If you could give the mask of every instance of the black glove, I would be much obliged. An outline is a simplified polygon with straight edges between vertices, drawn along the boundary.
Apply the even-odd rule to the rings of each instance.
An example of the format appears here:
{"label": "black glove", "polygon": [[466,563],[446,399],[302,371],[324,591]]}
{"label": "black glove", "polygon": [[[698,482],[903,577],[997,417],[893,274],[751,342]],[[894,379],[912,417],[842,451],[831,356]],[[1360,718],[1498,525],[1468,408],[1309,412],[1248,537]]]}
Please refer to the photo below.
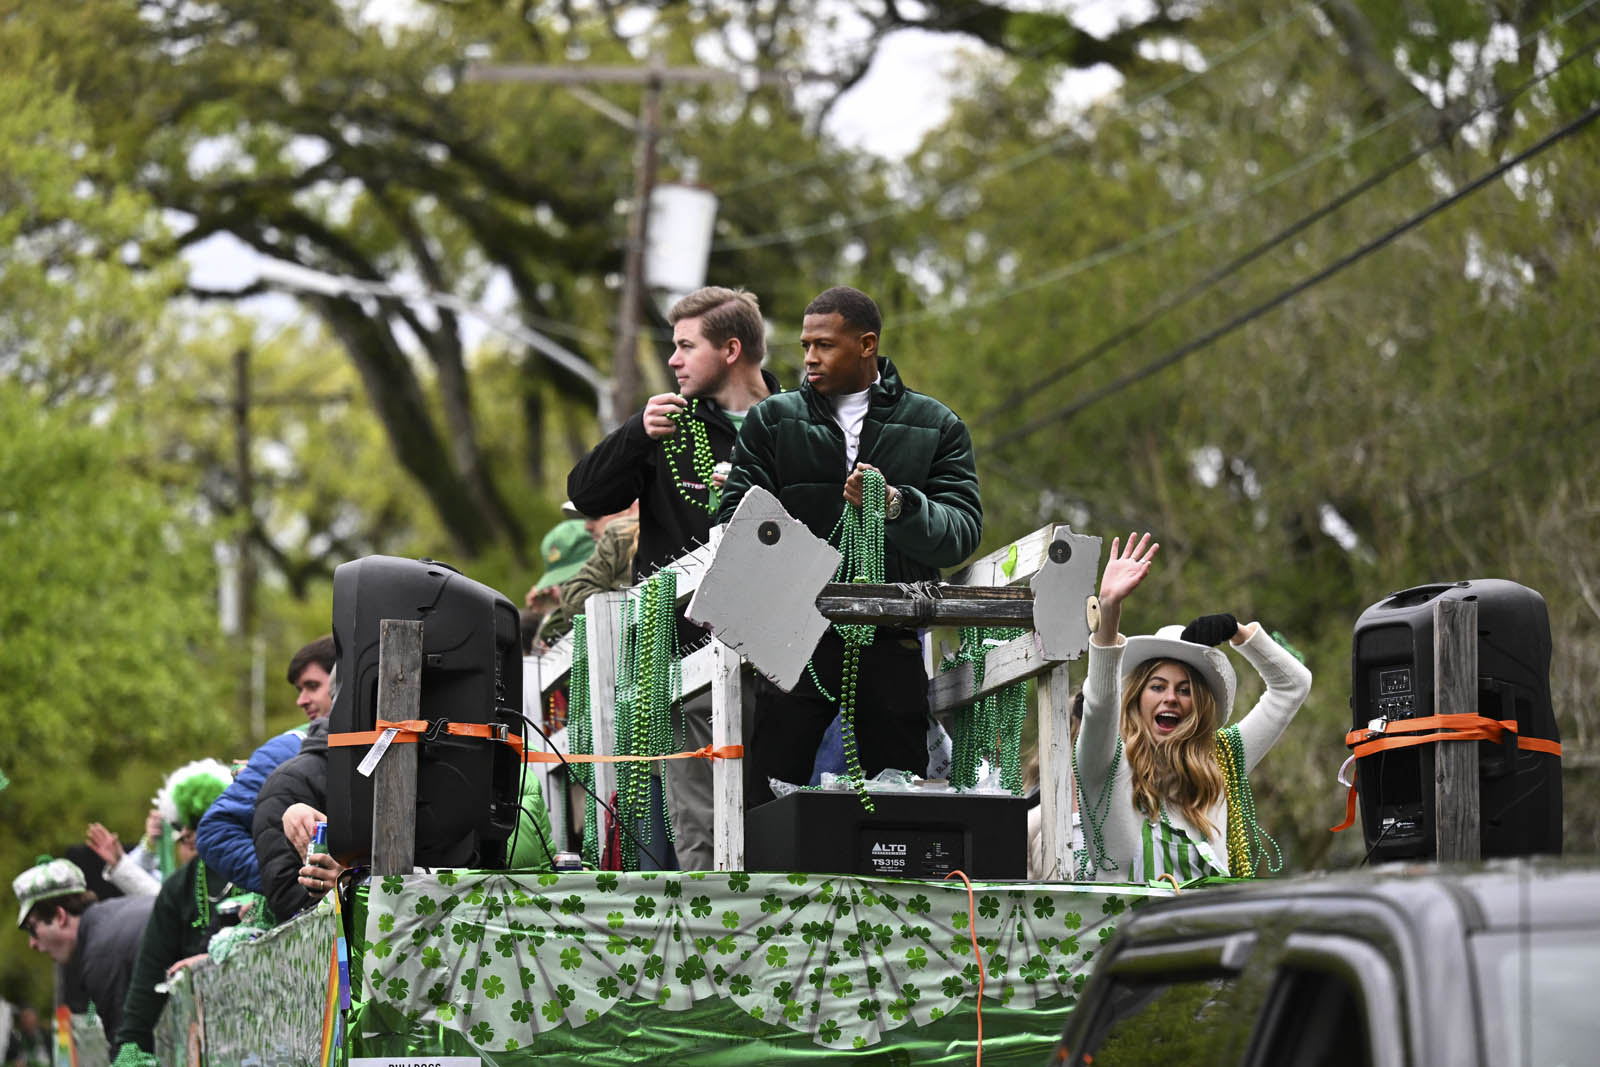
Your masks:
{"label": "black glove", "polygon": [[1232,614],[1220,613],[1201,616],[1188,623],[1181,633],[1181,640],[1215,647],[1234,636],[1238,630],[1238,622]]}

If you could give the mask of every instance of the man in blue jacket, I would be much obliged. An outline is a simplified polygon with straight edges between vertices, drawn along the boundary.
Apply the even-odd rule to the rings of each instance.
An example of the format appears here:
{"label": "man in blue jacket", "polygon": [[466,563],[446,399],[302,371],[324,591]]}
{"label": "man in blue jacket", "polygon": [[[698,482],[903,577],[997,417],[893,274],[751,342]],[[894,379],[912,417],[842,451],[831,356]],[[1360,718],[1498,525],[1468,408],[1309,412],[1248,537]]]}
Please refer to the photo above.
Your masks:
{"label": "man in blue jacket", "polygon": [[[979,546],[982,512],[970,435],[961,420],[943,403],[905,387],[894,364],[878,353],[882,317],[871,297],[850,287],[835,287],[819,295],[804,311],[802,334],[805,376],[800,389],[771,397],[753,409],[742,430],[721,501],[718,521],[728,521],[748,488],[758,485],[775,495],[789,514],[838,547],[844,509],[862,507],[865,471],[880,472],[887,485],[884,531],[884,581],[937,580],[940,569],[959,565]],[[927,679],[916,631],[878,627],[871,644],[861,650],[855,684],[855,738],[863,773],[869,777],[886,768],[926,772]],[[828,629],[813,655],[811,668],[788,694],[762,681],[753,733],[747,753],[757,772],[747,800],[752,806],[770,798],[765,779],[807,783],[818,744],[843,701],[846,648],[836,629]]]}
{"label": "man in blue jacket", "polygon": [[[258,748],[231,784],[206,811],[199,824],[196,836],[197,849],[203,862],[243,891],[262,892],[258,860],[251,832],[257,794],[269,776],[280,764],[299,753],[308,726],[301,726],[274,737]],[[296,703],[307,716],[308,724],[327,718],[331,709],[331,677],[336,657],[334,641],[330,633],[304,646],[291,658],[286,677],[297,692]]]}

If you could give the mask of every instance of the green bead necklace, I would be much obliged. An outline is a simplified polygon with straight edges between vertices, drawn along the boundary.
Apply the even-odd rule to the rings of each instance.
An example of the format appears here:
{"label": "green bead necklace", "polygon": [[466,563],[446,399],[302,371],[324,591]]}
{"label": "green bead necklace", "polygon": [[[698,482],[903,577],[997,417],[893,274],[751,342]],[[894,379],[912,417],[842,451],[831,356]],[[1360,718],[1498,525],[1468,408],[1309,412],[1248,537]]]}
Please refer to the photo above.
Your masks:
{"label": "green bead necklace", "polygon": [[[617,724],[618,753],[656,757],[674,752],[673,710],[681,703],[681,661],[678,654],[675,604],[677,573],[670,568],[661,570],[630,592],[624,605],[618,661]],[[643,823],[643,842],[651,842],[654,820],[648,818],[654,769],[650,762],[636,761],[618,764],[618,817]],[[639,843],[629,834],[623,841],[624,870],[637,870]],[[676,840],[669,811],[666,820],[668,840]]]}
{"label": "green bead necklace", "polygon": [[[841,558],[833,581],[878,584],[885,583],[885,528],[887,485],[880,471],[864,469],[862,481],[862,506],[858,509],[846,504],[836,525],[828,540],[841,548]],[[842,744],[846,763],[846,776],[853,784],[865,810],[872,812],[875,808],[867,790],[857,744],[855,724],[860,650],[872,643],[877,628],[871,624],[833,624],[844,644],[839,697],[829,694],[816,675],[814,663],[807,663],[812,682],[824,698],[840,706]]]}
{"label": "green bead necklace", "polygon": [[[678,427],[678,431],[661,440],[662,450],[681,497],[693,506],[704,508],[713,515],[717,513],[721,493],[712,480],[716,462],[712,453],[705,423],[693,417],[698,404],[698,398],[689,401],[687,410],[669,416]],[[706,499],[702,501],[694,498],[684,482],[677,463],[686,453],[690,453],[691,470],[698,482],[705,487]]]}
{"label": "green bead necklace", "polygon": [[1239,727],[1235,725],[1220,729],[1216,735],[1216,757],[1223,774],[1226,801],[1228,806],[1226,840],[1230,875],[1236,877],[1253,877],[1262,870],[1262,859],[1268,872],[1275,874],[1282,870],[1282,854],[1275,841],[1257,822],[1253,793],[1246,770],[1244,746]]}
{"label": "green bead necklace", "polygon": [[[594,755],[590,701],[588,648],[586,615],[580,614],[573,618],[573,649],[569,680],[568,735],[570,751],[576,754]],[[599,824],[595,792],[595,764],[584,762],[569,765],[569,772],[575,780],[583,785],[585,794],[584,824],[581,853],[586,863],[598,869],[600,858]]]}
{"label": "green bead necklace", "polygon": [[1117,769],[1123,756],[1123,740],[1119,735],[1101,792],[1095,803],[1091,806],[1082,786],[1083,778],[1079,770],[1076,747],[1072,751],[1072,766],[1084,836],[1084,848],[1074,850],[1075,881],[1093,881],[1099,872],[1119,870],[1119,865],[1109,857],[1103,833],[1104,825],[1109,812]]}
{"label": "green bead necklace", "polygon": [[[1023,793],[1020,754],[1021,733],[1027,710],[1027,682],[1022,680],[986,696],[956,717],[952,743],[951,786],[960,791],[977,786],[977,768],[987,758],[1001,770],[1001,786],[1016,796]],[[963,662],[972,663],[975,685],[982,684],[987,650],[992,643],[1004,643],[1027,632],[1018,628],[961,627],[961,647],[957,654],[943,663],[943,670],[949,670]]]}
{"label": "green bead necklace", "polygon": [[195,892],[196,916],[191,925],[197,929],[204,929],[209,925],[211,909],[208,888],[206,870],[204,862],[199,862],[196,867]]}

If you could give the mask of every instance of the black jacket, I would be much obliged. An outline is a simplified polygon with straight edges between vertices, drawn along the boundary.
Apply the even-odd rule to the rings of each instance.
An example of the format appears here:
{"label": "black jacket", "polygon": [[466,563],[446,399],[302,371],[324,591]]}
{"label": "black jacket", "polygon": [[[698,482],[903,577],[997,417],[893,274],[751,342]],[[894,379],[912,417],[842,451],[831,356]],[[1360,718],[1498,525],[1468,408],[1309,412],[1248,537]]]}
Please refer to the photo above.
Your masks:
{"label": "black jacket", "polygon": [[[597,516],[620,511],[637,498],[639,502],[639,534],[632,575],[637,582],[707,539],[715,511],[708,507],[708,488],[697,480],[688,448],[676,462],[676,475],[665,454],[664,442],[650,438],[644,429],[641,410],[596,445],[570,472],[567,484],[568,497],[582,514]],[[703,424],[714,461],[731,459],[736,436],[732,423],[714,401],[700,397],[693,402],[689,417]],[[777,394],[780,384],[768,371],[761,372],[770,392]],[[674,436],[687,436],[686,429]]]}
{"label": "black jacket", "polygon": [[[887,483],[902,493],[902,512],[885,526],[885,580],[895,582],[937,579],[941,568],[956,567],[977,549],[981,537],[982,510],[970,436],[963,422],[940,401],[905,388],[892,362],[879,356],[879,381],[872,386],[857,459],[881,470]],[[775,495],[787,512],[821,538],[828,539],[844,508],[845,442],[830,399],[803,383],[800,389],[771,397],[753,409],[742,430],[732,473],[723,491],[719,519],[727,522],[750,486],[760,486]]]}
{"label": "black jacket", "polygon": [[218,927],[214,909],[216,904],[233,890],[232,884],[210,867],[206,868],[207,915],[198,927],[197,877],[203,862],[196,858],[163,881],[142,937],[117,1032],[111,1044],[113,1050],[130,1041],[147,1053],[154,1051],[154,1030],[168,997],[154,988],[165,979],[167,969],[175,962],[207,951],[210,936]]}
{"label": "black jacket", "polygon": [[155,901],[153,896],[125,897],[94,903],[80,915],[75,954],[61,969],[63,999],[75,1014],[85,1012],[92,1001],[109,1043],[117,1033],[142,934]]}
{"label": "black jacket", "polygon": [[315,899],[298,883],[298,873],[305,860],[291,845],[282,828],[282,816],[293,803],[306,803],[320,811],[326,811],[328,720],[324,718],[312,723],[297,755],[280,764],[267,779],[258,794],[252,824],[252,832],[259,865],[262,891],[274,916],[282,922],[314,903]]}

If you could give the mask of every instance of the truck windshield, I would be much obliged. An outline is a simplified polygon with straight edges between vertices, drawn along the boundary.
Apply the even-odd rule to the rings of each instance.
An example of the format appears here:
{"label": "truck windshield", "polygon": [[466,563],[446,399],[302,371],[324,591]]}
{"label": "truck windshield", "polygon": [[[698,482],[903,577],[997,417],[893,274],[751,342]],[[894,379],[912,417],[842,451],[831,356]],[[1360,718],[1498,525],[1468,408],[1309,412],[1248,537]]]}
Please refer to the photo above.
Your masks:
{"label": "truck windshield", "polygon": [[1547,929],[1527,932],[1498,932],[1472,937],[1472,949],[1477,969],[1482,1002],[1483,1037],[1489,1051],[1483,1062],[1521,1067],[1593,1064],[1600,1045],[1600,1007],[1596,1004],[1594,977],[1600,973],[1600,930]]}

